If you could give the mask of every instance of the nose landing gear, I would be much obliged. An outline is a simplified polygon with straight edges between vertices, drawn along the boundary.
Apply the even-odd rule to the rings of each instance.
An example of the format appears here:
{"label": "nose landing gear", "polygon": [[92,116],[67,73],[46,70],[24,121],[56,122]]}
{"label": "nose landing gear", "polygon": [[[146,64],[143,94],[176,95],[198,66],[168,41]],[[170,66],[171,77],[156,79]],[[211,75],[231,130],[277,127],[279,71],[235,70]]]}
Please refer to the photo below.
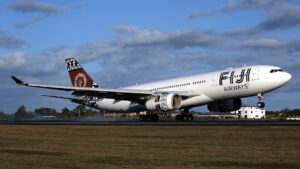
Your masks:
{"label": "nose landing gear", "polygon": [[259,93],[258,96],[259,102],[257,103],[257,107],[260,108],[264,108],[265,107],[265,103],[262,101],[264,97],[264,93]]}

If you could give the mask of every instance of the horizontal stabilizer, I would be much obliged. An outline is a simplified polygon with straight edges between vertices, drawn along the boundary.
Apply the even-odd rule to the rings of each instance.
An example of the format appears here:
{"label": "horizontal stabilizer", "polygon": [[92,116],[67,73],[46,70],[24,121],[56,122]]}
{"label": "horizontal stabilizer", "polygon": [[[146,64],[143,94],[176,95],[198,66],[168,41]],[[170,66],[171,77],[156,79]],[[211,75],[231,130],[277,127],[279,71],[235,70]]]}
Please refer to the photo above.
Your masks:
{"label": "horizontal stabilizer", "polygon": [[44,96],[56,98],[67,99],[71,100],[75,98],[68,97],[58,96],[53,95],[41,94],[37,94],[40,96]]}

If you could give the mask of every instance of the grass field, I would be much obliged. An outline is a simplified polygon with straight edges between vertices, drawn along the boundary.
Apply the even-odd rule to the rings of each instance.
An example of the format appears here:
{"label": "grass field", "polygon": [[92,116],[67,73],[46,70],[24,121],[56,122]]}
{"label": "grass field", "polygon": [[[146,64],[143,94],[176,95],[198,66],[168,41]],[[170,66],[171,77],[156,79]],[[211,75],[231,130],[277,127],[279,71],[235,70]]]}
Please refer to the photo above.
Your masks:
{"label": "grass field", "polygon": [[20,168],[300,168],[300,126],[172,126],[94,126],[62,125],[0,125],[0,168],[11,168],[15,169]]}

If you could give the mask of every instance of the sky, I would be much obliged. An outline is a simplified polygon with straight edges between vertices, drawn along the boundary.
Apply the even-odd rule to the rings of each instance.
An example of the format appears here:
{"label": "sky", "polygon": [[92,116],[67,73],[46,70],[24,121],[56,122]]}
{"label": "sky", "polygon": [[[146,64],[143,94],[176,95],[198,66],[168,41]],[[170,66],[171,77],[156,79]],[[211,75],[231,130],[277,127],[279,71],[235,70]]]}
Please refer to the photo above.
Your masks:
{"label": "sky", "polygon": [[[128,0],[93,1],[89,0],[82,1],[40,0],[1,0],[0,6],[0,110],[9,113],[14,113],[20,105],[24,104],[29,111],[41,107],[50,107],[59,110],[65,107],[73,108],[77,105],[66,100],[42,97],[37,94],[48,94],[66,96],[70,96],[69,92],[23,87],[15,84],[9,76],[13,75],[27,82],[33,83],[70,86],[71,82],[64,62],[64,58],[75,57],[99,86],[105,88],[116,88],[171,78],[208,72],[233,67],[262,64],[278,66],[290,73],[293,77],[289,83],[280,89],[267,93],[265,98],[266,110],[280,110],[284,108],[299,108],[300,88],[300,29],[300,2],[293,0],[225,0],[212,1],[186,0],[154,0],[150,1]],[[259,99],[255,97],[242,99],[243,103],[255,105]],[[197,109],[201,111],[207,111],[206,105]]]}

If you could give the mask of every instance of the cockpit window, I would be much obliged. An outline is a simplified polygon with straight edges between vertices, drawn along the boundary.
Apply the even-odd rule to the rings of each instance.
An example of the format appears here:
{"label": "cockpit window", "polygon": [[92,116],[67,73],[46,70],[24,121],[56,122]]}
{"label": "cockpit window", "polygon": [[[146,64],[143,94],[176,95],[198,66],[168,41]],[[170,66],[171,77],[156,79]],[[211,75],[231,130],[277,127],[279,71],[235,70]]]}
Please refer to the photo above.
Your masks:
{"label": "cockpit window", "polygon": [[282,72],[284,71],[281,69],[273,69],[269,71],[271,72],[269,73]]}

